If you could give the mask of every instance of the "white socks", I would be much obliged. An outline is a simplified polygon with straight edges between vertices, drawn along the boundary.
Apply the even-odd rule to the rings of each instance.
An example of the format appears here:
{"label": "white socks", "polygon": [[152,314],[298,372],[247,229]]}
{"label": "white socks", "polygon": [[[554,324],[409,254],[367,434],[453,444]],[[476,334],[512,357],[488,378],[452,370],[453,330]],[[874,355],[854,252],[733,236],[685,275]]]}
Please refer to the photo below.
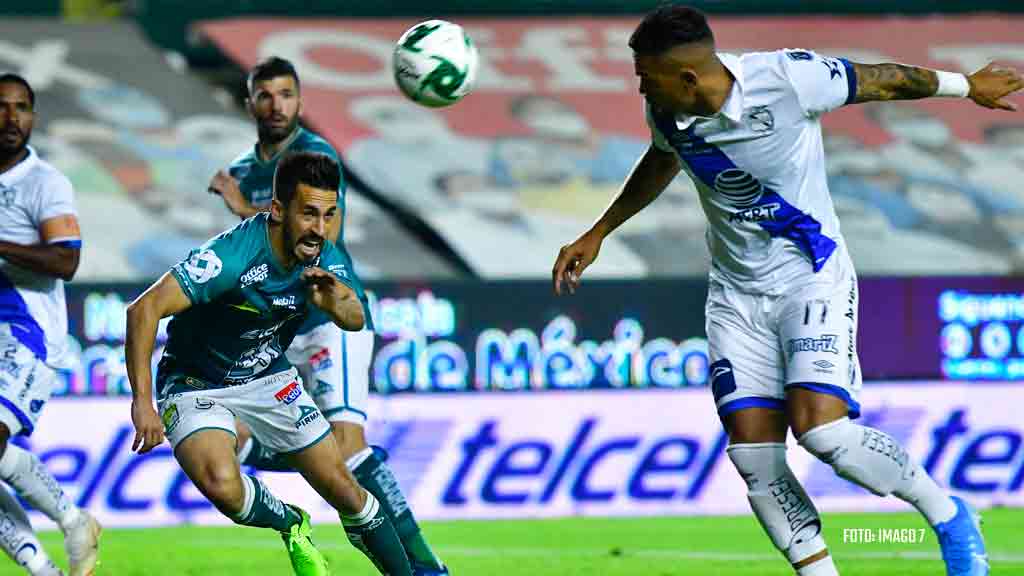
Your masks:
{"label": "white socks", "polygon": [[34,576],[40,576],[54,573],[54,568],[42,545],[35,534],[25,512],[12,494],[4,487],[0,485],[0,546],[8,556]]}
{"label": "white socks", "polygon": [[883,432],[855,424],[846,417],[809,430],[799,439],[799,443],[824,462],[832,466],[838,475],[859,485],[880,496],[892,494],[913,505],[934,525],[952,518],[956,512],[955,503],[928,475],[920,465],[910,459],[909,454],[895,439]]}
{"label": "white socks", "polygon": [[726,452],[748,485],[748,498],[755,515],[774,544],[793,564],[797,563],[827,548],[821,533],[821,522],[817,510],[788,466],[785,456],[786,446],[782,443],[731,444]]}
{"label": "white socks", "polygon": [[0,461],[0,479],[10,485],[22,498],[59,525],[64,532],[81,517],[81,512],[64,492],[55,479],[35,455],[9,442]]}

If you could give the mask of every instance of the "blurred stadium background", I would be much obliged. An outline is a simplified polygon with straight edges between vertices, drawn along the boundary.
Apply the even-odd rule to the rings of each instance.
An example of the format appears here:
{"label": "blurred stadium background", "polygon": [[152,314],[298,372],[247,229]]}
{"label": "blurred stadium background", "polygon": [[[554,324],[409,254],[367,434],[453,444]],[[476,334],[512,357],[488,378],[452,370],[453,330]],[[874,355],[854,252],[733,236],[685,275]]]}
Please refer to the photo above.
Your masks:
{"label": "blurred stadium background", "polygon": [[[279,544],[244,528],[162,529],[157,527],[227,523],[181,475],[166,446],[140,459],[128,450],[131,434],[123,349],[125,304],[192,247],[238,221],[206,188],[212,174],[253,143],[256,131],[242,109],[244,69],[273,54],[295,61],[303,84],[305,123],[328,138],[344,156],[350,184],[346,239],[373,292],[378,338],[373,374],[371,438],[388,449],[405,492],[455,574],[787,574],[750,515],[743,484],[724,456],[725,441],[708,391],[703,312],[707,258],[702,215],[690,183],[681,178],[653,205],[607,242],[577,297],[555,300],[548,275],[558,247],[583,230],[604,206],[648,141],[625,38],[652,1],[571,0],[411,1],[372,2],[237,0],[4,0],[0,7],[0,68],[25,74],[39,94],[33,144],[75,184],[85,244],[80,272],[68,289],[72,335],[81,357],[28,444],[108,528],[102,574],[288,573]],[[860,353],[865,376],[864,419],[900,439],[940,482],[983,508],[1011,508],[989,513],[994,574],[1024,574],[1020,542],[1024,500],[1024,387],[1024,115],[992,112],[945,100],[844,108],[825,119],[829,182],[861,281]],[[710,12],[721,50],[732,51],[803,47],[866,62],[899,61],[970,73],[991,60],[1024,67],[1024,3],[1011,0],[737,0],[688,2]],[[839,566],[861,574],[941,574],[934,537],[904,544],[843,542],[844,528],[924,527],[900,501],[871,497],[795,448],[790,463],[823,511]],[[453,108],[434,112],[407,102],[393,86],[389,65],[393,42],[406,27],[429,16],[463,23],[480,47],[483,65],[476,92]],[[346,546],[329,508],[294,476],[266,474],[274,491],[311,509],[336,569],[370,575],[370,566]],[[12,564],[0,561],[0,574],[17,574]]]}

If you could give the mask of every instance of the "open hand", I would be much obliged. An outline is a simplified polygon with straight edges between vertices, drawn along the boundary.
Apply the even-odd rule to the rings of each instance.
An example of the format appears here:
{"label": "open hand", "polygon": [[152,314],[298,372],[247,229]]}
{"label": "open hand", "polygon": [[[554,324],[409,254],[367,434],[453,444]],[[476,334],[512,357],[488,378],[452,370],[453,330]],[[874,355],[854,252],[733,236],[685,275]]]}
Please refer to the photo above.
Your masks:
{"label": "open hand", "polygon": [[969,98],[979,105],[987,108],[1016,111],[1018,106],[1004,99],[1008,95],[1024,88],[1024,78],[1019,71],[1009,67],[999,66],[994,63],[990,64],[968,76],[970,87]]}

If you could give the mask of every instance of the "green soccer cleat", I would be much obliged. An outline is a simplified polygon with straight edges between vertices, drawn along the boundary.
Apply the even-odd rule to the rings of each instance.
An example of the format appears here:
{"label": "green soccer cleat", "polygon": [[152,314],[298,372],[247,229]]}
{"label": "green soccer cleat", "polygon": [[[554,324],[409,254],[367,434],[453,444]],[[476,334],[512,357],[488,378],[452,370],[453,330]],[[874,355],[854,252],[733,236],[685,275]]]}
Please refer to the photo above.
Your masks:
{"label": "green soccer cleat", "polygon": [[282,532],[282,538],[288,551],[295,576],[330,576],[327,562],[323,555],[317,550],[311,539],[311,527],[309,514],[296,506],[288,504],[300,516],[301,520],[290,528],[289,532]]}

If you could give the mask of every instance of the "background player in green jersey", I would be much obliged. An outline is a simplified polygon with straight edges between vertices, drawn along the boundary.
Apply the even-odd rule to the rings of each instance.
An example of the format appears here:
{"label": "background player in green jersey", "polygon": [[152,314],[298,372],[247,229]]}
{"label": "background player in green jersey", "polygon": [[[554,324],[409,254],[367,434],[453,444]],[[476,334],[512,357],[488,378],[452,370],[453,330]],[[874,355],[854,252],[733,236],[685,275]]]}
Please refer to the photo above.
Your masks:
{"label": "background player in green jersey", "polygon": [[[256,215],[191,252],[128,307],[126,357],[133,395],[132,418],[137,433],[132,448],[144,453],[161,443],[166,435],[183,470],[205,496],[224,514],[241,525],[273,528],[282,533],[296,574],[303,576],[327,575],[326,559],[312,546],[308,513],[282,502],[255,477],[242,475],[236,455],[236,416],[275,453],[283,454],[319,494],[338,511],[351,543],[365,553],[381,572],[391,576],[412,575],[411,566],[393,526],[377,499],[358,485],[348,470],[325,418],[300,385],[297,372],[283,353],[312,309],[320,310],[336,325],[345,330],[361,330],[365,322],[361,287],[353,283],[350,263],[326,237],[332,221],[338,218],[337,192],[340,181],[340,166],[323,153],[286,154],[277,167],[271,213]],[[157,369],[158,412],[153,407],[151,361],[159,319],[171,316],[166,347]]]}
{"label": "background player in green jersey", "polygon": [[[342,332],[323,315],[313,313],[301,327],[286,355],[299,371],[306,389],[330,423],[348,467],[364,487],[376,496],[391,518],[418,576],[440,576],[449,572],[427,543],[391,470],[384,461],[386,454],[367,445],[364,429],[366,423],[370,367],[374,342],[372,319],[364,298],[365,329],[358,332]],[[215,175],[210,185],[211,192],[219,194],[233,213],[245,218],[269,209],[274,169],[283,153],[302,150],[320,152],[337,159],[337,153],[324,139],[299,125],[302,104],[299,79],[292,64],[286,60],[272,57],[256,65],[249,74],[247,106],[258,126],[258,142],[234,161],[228,169]],[[239,460],[258,469],[280,470],[282,462],[263,446],[262,438],[249,439],[247,431],[242,429],[239,436]],[[343,180],[339,188],[339,208],[342,212],[330,234],[342,256],[349,257],[343,242],[343,225],[345,185]],[[350,279],[354,286],[362,287],[354,272]]]}

